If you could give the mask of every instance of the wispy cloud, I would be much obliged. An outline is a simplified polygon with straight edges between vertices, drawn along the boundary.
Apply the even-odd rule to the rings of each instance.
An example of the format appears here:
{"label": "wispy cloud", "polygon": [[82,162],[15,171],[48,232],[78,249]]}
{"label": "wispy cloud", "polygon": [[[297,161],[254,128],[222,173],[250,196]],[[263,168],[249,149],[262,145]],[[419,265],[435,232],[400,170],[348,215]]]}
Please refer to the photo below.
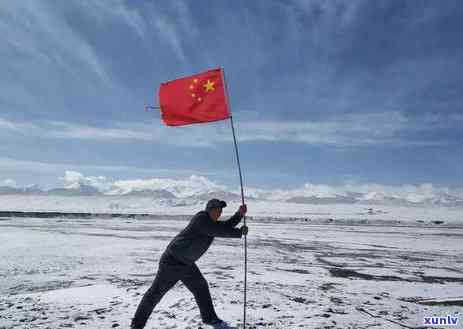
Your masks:
{"label": "wispy cloud", "polygon": [[[463,116],[455,115],[450,117],[435,115],[425,116],[420,120],[411,121],[399,112],[388,113],[351,114],[329,120],[307,121],[244,121],[239,123],[238,137],[241,142],[279,142],[342,147],[355,147],[377,145],[405,146],[410,145],[419,145],[426,146],[454,144],[454,140],[444,139],[438,141],[420,136],[420,134],[454,126],[463,122]],[[8,130],[13,133],[32,135],[56,139],[73,139],[91,141],[102,143],[129,142],[141,142],[157,144],[166,144],[189,147],[212,147],[217,144],[231,142],[231,137],[228,125],[221,123],[210,124],[199,127],[195,125],[178,128],[166,127],[159,122],[145,123],[124,123],[114,124],[111,128],[76,124],[56,121],[43,121],[36,124],[10,121],[0,118],[0,126],[5,134]]]}
{"label": "wispy cloud", "polygon": [[119,0],[111,1],[111,4],[105,1],[93,0],[82,2],[79,4],[84,7],[86,13],[98,20],[117,22],[124,22],[128,27],[134,31],[143,42],[149,42],[149,33],[147,24],[140,11],[136,8],[129,8],[125,1]]}
{"label": "wispy cloud", "polygon": [[46,136],[54,138],[76,139],[100,142],[115,142],[132,141],[155,142],[155,134],[150,134],[145,126],[143,130],[128,127],[122,128],[101,128],[89,126],[72,124],[62,122],[58,122],[53,122],[49,123],[57,129],[53,131],[46,133]]}
{"label": "wispy cloud", "polygon": [[[51,162],[24,160],[5,157],[0,157],[0,182],[3,181],[0,185],[17,186],[21,185],[26,186],[32,184],[42,184],[46,186],[55,186],[60,183],[71,184],[80,178],[82,174],[74,175],[72,173],[78,173],[82,172],[87,173],[85,180],[95,181],[94,178],[106,184],[105,181],[110,179],[104,178],[104,175],[115,177],[188,177],[194,175],[199,176],[205,173],[195,170],[190,170],[162,168],[153,167],[147,168],[133,166],[107,165],[69,164],[64,161],[60,162]],[[64,172],[64,177],[57,177]],[[69,172],[68,176],[65,172]]]}
{"label": "wispy cloud", "polygon": [[[188,3],[180,1],[171,1],[169,6],[162,8],[155,6],[152,12],[156,16],[151,21],[154,25],[161,39],[172,49],[178,60],[186,67],[189,63],[188,57],[185,50],[187,45],[191,43],[191,40],[194,40],[198,34],[198,29],[197,29],[191,14]],[[173,9],[168,12],[164,11],[167,9]]]}
{"label": "wispy cloud", "polygon": [[85,68],[92,72],[101,80],[108,82],[110,79],[103,65],[89,44],[76,33],[71,28],[61,16],[54,14],[54,9],[44,2],[7,2],[2,5],[2,12],[0,22],[0,29],[3,31],[0,37],[5,42],[13,47],[18,53],[34,57],[39,64],[46,65],[52,63],[59,66],[70,73],[77,77],[80,76],[79,68]]}
{"label": "wispy cloud", "polygon": [[32,123],[12,121],[0,118],[0,136],[5,134],[12,135],[19,138],[23,136],[31,137],[36,136],[41,138],[79,140],[101,143],[123,143],[138,142],[195,147],[211,147],[215,144],[229,140],[226,133],[219,130],[217,123],[206,128],[198,129],[194,126],[185,127],[174,129],[163,126],[160,122],[150,123],[126,123],[114,124],[112,128],[77,124],[57,121],[43,121]]}
{"label": "wispy cloud", "polygon": [[340,115],[331,120],[289,121],[271,122],[267,121],[257,122],[244,122],[241,126],[240,138],[245,141],[289,142],[316,145],[328,145],[342,147],[351,147],[375,145],[387,145],[400,147],[410,145],[438,145],[455,144],[450,140],[443,140],[437,141],[422,136],[423,133],[432,132],[439,128],[452,127],[458,122],[463,122],[463,118],[457,115],[451,117],[435,116],[424,116],[420,119],[410,120],[400,112],[392,111],[383,113],[367,113]]}
{"label": "wispy cloud", "polygon": [[318,145],[351,146],[358,146],[379,143],[386,143],[407,127],[407,120],[399,113],[395,113],[348,115],[337,118],[331,120],[298,122],[259,122],[245,123],[242,125],[243,131],[240,136],[245,140],[282,141]]}
{"label": "wispy cloud", "polygon": [[166,18],[160,17],[155,21],[156,28],[157,27],[164,39],[172,48],[178,59],[180,59],[182,63],[186,64],[187,62],[186,56],[184,48],[182,44],[182,40],[180,34],[177,32],[175,24],[173,22],[169,22]]}
{"label": "wispy cloud", "polygon": [[[220,132],[217,128],[217,124],[213,127],[208,127],[205,129],[195,129],[195,127],[183,127],[179,129],[173,129],[162,125],[158,122],[154,123],[127,123],[115,124],[113,128],[98,127],[72,124],[60,122],[48,122],[54,127],[53,131],[43,132],[46,136],[51,138],[68,139],[75,139],[99,142],[103,143],[126,142],[139,142],[194,147],[211,147],[215,144],[226,140],[225,134]],[[37,126],[38,130],[42,130],[42,128]]]}
{"label": "wispy cloud", "polygon": [[0,118],[0,129],[7,130],[15,131],[17,132],[22,131],[29,128],[33,128],[34,126],[28,123],[20,123],[7,120]]}
{"label": "wispy cloud", "polygon": [[172,1],[161,5],[154,3],[147,3],[143,6],[147,9],[143,12],[141,8],[133,7],[121,0],[113,1],[109,4],[106,2],[97,0],[95,1],[88,1],[83,4],[99,19],[108,20],[115,22],[123,22],[138,35],[138,36],[145,44],[159,48],[158,44],[153,43],[153,36],[158,37],[170,47],[176,58],[184,65],[188,65],[188,59],[185,48],[189,41],[196,36],[198,32],[190,11],[188,3],[181,1]]}

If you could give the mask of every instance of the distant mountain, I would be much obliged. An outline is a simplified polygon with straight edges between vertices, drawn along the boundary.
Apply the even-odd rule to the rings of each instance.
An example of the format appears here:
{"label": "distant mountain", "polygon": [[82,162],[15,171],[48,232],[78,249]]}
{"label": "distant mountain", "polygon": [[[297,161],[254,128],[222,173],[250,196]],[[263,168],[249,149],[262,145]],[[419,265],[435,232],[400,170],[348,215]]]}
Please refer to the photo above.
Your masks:
{"label": "distant mountain", "polygon": [[347,192],[346,195],[338,195],[326,197],[297,195],[284,200],[285,202],[303,204],[351,204],[356,203],[368,205],[384,205],[407,206],[421,206],[428,205],[451,206],[463,206],[463,198],[445,193],[437,193],[430,195],[423,195],[418,193],[414,193],[403,195],[388,195],[377,192],[362,193],[354,192]]}
{"label": "distant mountain", "polygon": [[19,188],[7,186],[0,186],[0,195],[17,194],[22,194],[22,188]]}
{"label": "distant mountain", "polygon": [[[330,205],[335,204],[358,204],[368,206],[380,206],[384,205],[399,206],[435,206],[450,207],[463,206],[463,190],[457,190],[441,189],[430,186],[411,187],[407,186],[395,189],[371,186],[367,188],[358,189],[363,192],[355,192],[355,187],[344,188],[314,189],[308,188],[289,190],[278,190],[249,189],[249,194],[245,196],[247,201],[266,201],[285,202],[297,204]],[[210,198],[216,198],[235,203],[241,202],[241,197],[239,193],[229,191],[220,186],[194,180],[192,185],[181,182],[174,184],[170,181],[166,185],[152,184],[132,184],[125,185],[87,181],[72,182],[70,186],[44,190],[38,185],[19,187],[14,184],[0,186],[0,195],[61,196],[93,196],[143,198],[150,198],[154,202],[164,206],[204,205]]]}
{"label": "distant mountain", "polygon": [[47,191],[46,193],[47,195],[60,196],[95,196],[103,194],[96,188],[95,187],[83,184],[79,184],[79,185],[75,187],[59,188],[55,188]]}
{"label": "distant mountain", "polygon": [[361,199],[359,202],[366,205],[387,205],[404,206],[416,204],[409,201],[403,198],[393,197],[383,196],[381,197],[375,198]]}
{"label": "distant mountain", "polygon": [[44,194],[44,191],[37,185],[31,185],[33,186],[23,187],[16,187],[4,186],[0,186],[0,195],[15,195],[19,194],[24,195],[40,195]]}
{"label": "distant mountain", "polygon": [[41,195],[45,194],[44,190],[38,185],[30,185],[32,186],[24,187],[23,190],[23,194],[32,195]]}
{"label": "distant mountain", "polygon": [[[215,198],[223,200],[227,202],[237,202],[241,201],[241,195],[239,194],[234,193],[225,191],[214,191],[210,192],[204,193],[197,195],[193,197],[201,201],[207,201],[213,198]],[[250,198],[245,198],[248,199],[252,199]]]}
{"label": "distant mountain", "polygon": [[346,203],[350,204],[355,203],[358,201],[356,199],[350,196],[343,196],[337,195],[333,197],[320,197],[312,196],[308,197],[304,196],[298,196],[287,199],[286,202],[304,204],[335,204]]}
{"label": "distant mountain", "polygon": [[404,196],[389,196],[378,194],[373,196],[371,195],[367,197],[365,196],[360,199],[361,203],[365,204],[376,205],[393,205],[397,206],[424,205],[452,206],[463,206],[463,198],[458,197],[450,195],[446,193],[438,193],[434,195],[427,196],[412,194]]}
{"label": "distant mountain", "polygon": [[463,198],[450,195],[446,193],[442,193],[437,197],[433,198],[432,203],[434,204],[441,205],[462,206],[463,204]]}
{"label": "distant mountain", "polygon": [[150,197],[156,199],[176,199],[177,197],[172,193],[166,190],[160,189],[162,190],[136,190],[128,192],[129,193],[122,194],[123,196],[144,197]]}

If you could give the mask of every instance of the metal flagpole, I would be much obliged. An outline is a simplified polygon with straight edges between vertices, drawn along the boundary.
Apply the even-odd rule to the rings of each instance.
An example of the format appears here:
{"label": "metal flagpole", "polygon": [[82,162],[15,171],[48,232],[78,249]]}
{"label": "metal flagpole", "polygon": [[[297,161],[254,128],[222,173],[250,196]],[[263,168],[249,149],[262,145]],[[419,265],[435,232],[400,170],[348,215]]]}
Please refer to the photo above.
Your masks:
{"label": "metal flagpole", "polygon": [[[244,293],[243,314],[243,329],[247,328],[246,327],[246,320],[247,298],[247,234],[244,237],[244,251],[245,255],[244,272]],[[240,183],[242,204],[243,206],[245,203],[244,197],[243,180],[242,173],[239,156],[238,148],[232,116],[230,116],[230,120],[233,137],[234,143],[235,152],[237,161]],[[222,73],[224,89],[226,95],[226,99],[229,110],[230,106],[228,100],[228,91],[226,87],[225,76],[224,70],[222,69]],[[244,214],[243,219],[243,224],[246,225],[246,217]]]}
{"label": "metal flagpole", "polygon": [[[244,294],[243,317],[243,328],[246,328],[246,313],[247,295],[246,297],[247,289],[247,234],[244,237],[244,251],[245,255],[244,274]],[[232,116],[230,116],[230,121],[233,135],[235,150],[237,161],[239,172],[241,191],[242,205],[244,205],[244,199],[243,182],[241,169],[238,150]],[[246,225],[246,217],[244,214],[243,219],[243,224]]]}

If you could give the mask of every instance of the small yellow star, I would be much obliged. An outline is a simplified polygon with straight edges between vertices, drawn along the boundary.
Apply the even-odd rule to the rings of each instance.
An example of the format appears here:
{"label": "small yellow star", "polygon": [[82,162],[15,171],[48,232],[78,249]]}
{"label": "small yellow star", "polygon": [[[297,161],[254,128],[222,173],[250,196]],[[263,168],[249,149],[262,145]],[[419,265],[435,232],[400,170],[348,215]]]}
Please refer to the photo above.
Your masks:
{"label": "small yellow star", "polygon": [[206,84],[203,85],[204,89],[205,87],[205,92],[213,91],[215,90],[214,86],[215,82],[213,82],[208,79]]}
{"label": "small yellow star", "polygon": [[201,99],[203,98],[199,97],[197,98],[198,102],[201,102],[203,100]]}
{"label": "small yellow star", "polygon": [[195,95],[194,93],[190,95],[194,98],[196,97],[196,94]]}
{"label": "small yellow star", "polygon": [[189,87],[191,90],[194,89],[194,85],[190,85]]}
{"label": "small yellow star", "polygon": [[197,83],[198,81],[198,79],[194,79],[193,82],[193,83]]}

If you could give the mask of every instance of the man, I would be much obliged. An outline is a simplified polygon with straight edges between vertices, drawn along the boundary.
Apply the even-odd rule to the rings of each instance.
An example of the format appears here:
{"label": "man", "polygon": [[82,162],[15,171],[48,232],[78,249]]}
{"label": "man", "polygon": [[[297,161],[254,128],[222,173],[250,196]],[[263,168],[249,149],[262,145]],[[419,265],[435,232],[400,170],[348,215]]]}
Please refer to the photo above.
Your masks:
{"label": "man", "polygon": [[218,221],[222,213],[222,209],[227,206],[226,202],[216,199],[212,199],[207,202],[206,209],[197,213],[190,221],[188,225],[170,242],[160,259],[157,274],[152,285],[144,295],[137,309],[131,325],[131,329],[143,329],[154,308],[165,294],[169,290],[180,280],[193,293],[203,321],[206,324],[219,325],[224,323],[215,312],[207,282],[195,263],[207,250],[213,241],[214,237],[235,238],[240,238],[248,233],[248,228],[244,225],[239,229],[235,228],[247,212],[247,205],[242,205],[234,215],[226,221]]}

